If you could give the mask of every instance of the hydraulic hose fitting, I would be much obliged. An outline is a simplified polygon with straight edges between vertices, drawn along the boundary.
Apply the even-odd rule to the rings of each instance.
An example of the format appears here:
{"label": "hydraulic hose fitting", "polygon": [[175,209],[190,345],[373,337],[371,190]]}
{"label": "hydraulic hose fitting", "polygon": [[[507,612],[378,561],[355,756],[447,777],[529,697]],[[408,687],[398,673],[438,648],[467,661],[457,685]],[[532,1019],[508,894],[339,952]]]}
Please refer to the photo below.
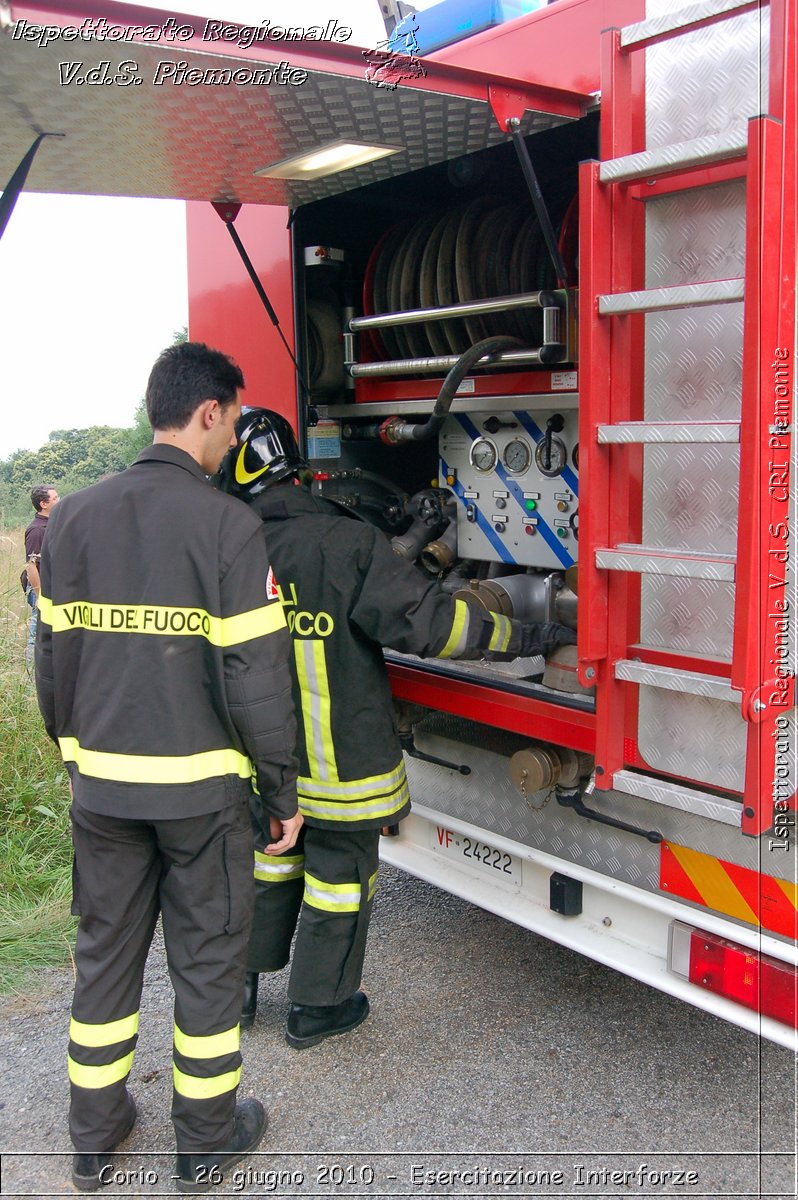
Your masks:
{"label": "hydraulic hose fitting", "polygon": [[379,439],[386,445],[391,446],[395,446],[404,441],[412,440],[412,435],[408,434],[407,429],[407,422],[399,417],[395,416],[387,419],[379,426]]}

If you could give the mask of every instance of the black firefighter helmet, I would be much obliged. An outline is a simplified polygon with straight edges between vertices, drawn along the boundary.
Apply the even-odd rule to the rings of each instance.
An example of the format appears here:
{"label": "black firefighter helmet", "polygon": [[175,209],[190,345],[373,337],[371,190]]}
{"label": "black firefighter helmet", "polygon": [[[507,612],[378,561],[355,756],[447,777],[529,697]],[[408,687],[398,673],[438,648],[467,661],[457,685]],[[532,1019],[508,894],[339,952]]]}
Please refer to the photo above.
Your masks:
{"label": "black firefighter helmet", "polygon": [[244,409],[236,424],[237,445],[227,453],[220,470],[220,490],[249,502],[271,485],[309,467],[302,455],[292,429],[288,421],[276,411],[255,407]]}

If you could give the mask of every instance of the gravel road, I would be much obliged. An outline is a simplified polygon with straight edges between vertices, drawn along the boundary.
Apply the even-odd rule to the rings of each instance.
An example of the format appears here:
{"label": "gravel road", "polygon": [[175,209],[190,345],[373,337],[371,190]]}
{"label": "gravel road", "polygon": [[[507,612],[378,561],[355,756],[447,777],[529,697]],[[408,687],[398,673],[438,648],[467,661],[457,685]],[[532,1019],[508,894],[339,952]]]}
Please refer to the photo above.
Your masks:
{"label": "gravel road", "polygon": [[[534,1197],[659,1195],[788,1197],[796,1194],[796,1068],[792,1054],[540,938],[391,868],[382,868],[363,986],[372,999],[372,1016],[359,1030],[300,1053],[285,1045],[286,971],[263,980],[257,1024],[243,1035],[245,1064],[241,1095],[260,1095],[270,1110],[270,1129],[262,1150],[211,1194],[278,1196],[491,1196]],[[0,1114],[4,1196],[70,1196],[65,1053],[72,975],[70,967],[42,973],[35,995],[2,1001]],[[131,1083],[140,1117],[105,1195],[156,1197],[174,1192],[170,1099],[171,991],[159,943],[150,956],[142,1005],[141,1036]]]}

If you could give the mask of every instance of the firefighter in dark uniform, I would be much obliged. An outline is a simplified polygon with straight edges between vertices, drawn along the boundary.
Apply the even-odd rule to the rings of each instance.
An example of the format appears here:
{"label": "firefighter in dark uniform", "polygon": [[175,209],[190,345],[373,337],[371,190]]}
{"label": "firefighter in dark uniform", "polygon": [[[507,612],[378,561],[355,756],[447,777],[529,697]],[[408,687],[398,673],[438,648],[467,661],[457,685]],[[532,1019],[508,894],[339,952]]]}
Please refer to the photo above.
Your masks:
{"label": "firefighter in dark uniform", "polygon": [[558,625],[524,625],[499,615],[480,613],[452,597],[393,552],[384,534],[296,483],[308,470],[287,420],[270,410],[250,409],[238,420],[238,446],[225,457],[220,482],[225,491],[247,501],[262,520],[275,577],[271,593],[280,595],[293,638],[293,684],[298,719],[299,805],[304,818],[303,843],[287,854],[275,855],[256,832],[256,907],[241,1025],[251,1025],[256,1009],[258,972],[278,970],[288,962],[292,935],[300,918],[289,983],[290,1006],[286,1036],[291,1047],[303,1048],[356,1027],[368,1014],[368,999],[359,989],[369,920],[376,885],[380,828],[398,823],[410,811],[410,798],[382,646],[421,656],[477,658],[490,651],[512,655],[538,654],[576,639],[572,630]]}
{"label": "firefighter in dark uniform", "polygon": [[208,480],[232,442],[243,378],[233,361],[200,343],[171,346],[156,362],[147,387],[147,405],[155,440],[128,470],[66,498],[51,514],[41,562],[40,623],[36,654],[37,690],[47,732],[60,748],[71,782],[75,908],[80,917],[69,1048],[70,1132],[75,1149],[72,1182],[83,1191],[99,1188],[109,1156],[134,1126],[135,1107],[125,1085],[134,1060],[144,966],[159,912],[175,994],[172,1117],[176,1134],[178,1187],[185,1191],[206,1190],[213,1174],[239,1161],[260,1142],[266,1122],[263,1106],[254,1098],[235,1105],[241,1066],[238,1023],[252,913],[252,839],[249,808],[254,773],[273,851],[290,850],[302,825],[296,802],[295,728],[288,661],[290,642],[282,607],[265,594],[269,567],[260,522],[240,504],[210,488]]}

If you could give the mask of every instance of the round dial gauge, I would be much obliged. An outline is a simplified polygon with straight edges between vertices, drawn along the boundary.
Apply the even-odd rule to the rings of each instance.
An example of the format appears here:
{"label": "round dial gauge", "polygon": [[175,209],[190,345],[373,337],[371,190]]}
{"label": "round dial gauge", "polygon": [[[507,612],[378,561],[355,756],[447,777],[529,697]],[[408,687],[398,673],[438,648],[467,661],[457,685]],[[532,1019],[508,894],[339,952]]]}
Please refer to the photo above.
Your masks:
{"label": "round dial gauge", "polygon": [[527,470],[531,462],[531,450],[527,442],[519,438],[514,438],[507,443],[502,456],[503,462],[508,471],[514,474],[520,474]]}
{"label": "round dial gauge", "polygon": [[482,437],[473,442],[470,451],[470,462],[479,472],[489,472],[494,470],[498,460],[498,454],[496,446],[490,439]]}
{"label": "round dial gauge", "polygon": [[535,451],[535,462],[538,469],[545,477],[556,477],[561,473],[567,462],[567,450],[563,441],[558,436],[552,436],[550,442],[550,452],[547,447],[545,438],[537,443]]}

